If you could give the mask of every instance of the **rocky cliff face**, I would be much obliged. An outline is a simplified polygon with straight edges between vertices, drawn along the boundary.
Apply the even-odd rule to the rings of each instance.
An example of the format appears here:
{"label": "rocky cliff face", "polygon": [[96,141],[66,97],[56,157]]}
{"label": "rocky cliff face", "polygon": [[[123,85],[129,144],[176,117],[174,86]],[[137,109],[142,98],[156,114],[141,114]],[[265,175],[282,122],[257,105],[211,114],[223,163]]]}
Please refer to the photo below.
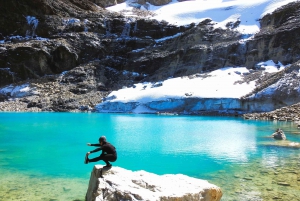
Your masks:
{"label": "rocky cliff face", "polygon": [[[124,70],[134,70],[128,66],[129,59],[127,58],[132,50],[143,48],[155,43],[154,39],[160,38],[173,35],[188,28],[171,26],[154,21],[142,19],[128,19],[116,13],[111,13],[97,7],[93,4],[88,2],[82,5],[78,2],[65,0],[59,1],[55,1],[37,0],[36,5],[31,1],[23,1],[22,4],[17,1],[13,1],[5,2],[1,9],[1,14],[0,29],[5,31],[1,32],[2,42],[0,49],[0,58],[1,78],[1,85],[34,78],[38,78],[47,74],[58,74],[64,71],[72,69],[79,65],[87,63],[92,60],[99,60],[105,66],[113,68],[119,71]],[[17,16],[12,18],[9,16]],[[144,73],[140,69],[139,72]]]}
{"label": "rocky cliff face", "polygon": [[[18,105],[20,100],[24,105],[20,110],[36,109],[37,110],[72,111],[87,107],[89,111],[106,96],[109,91],[119,89],[125,86],[132,86],[135,82],[152,81],[158,81],[171,77],[187,76],[192,74],[205,72],[228,66],[246,66],[253,69],[259,61],[271,60],[279,61],[285,64],[291,64],[299,60],[299,38],[297,34],[299,30],[299,2],[292,3],[261,19],[261,31],[250,39],[234,30],[239,21],[228,24],[227,30],[213,28],[211,20],[205,20],[201,23],[178,27],[167,23],[148,19],[150,12],[136,9],[135,11],[139,17],[127,18],[118,13],[109,12],[102,8],[123,1],[110,1],[48,0],[25,0],[21,2],[16,0],[0,1],[0,87],[4,87],[10,84],[17,85],[27,83],[34,84],[39,93],[19,99],[13,99],[9,102],[5,101],[10,98],[16,98],[10,93],[1,93],[3,110],[13,110],[14,106],[9,109],[8,105]],[[277,105],[279,107],[294,103],[299,99],[289,100]],[[253,100],[249,97],[245,99],[250,105]],[[88,95],[90,100],[80,104]],[[48,100],[44,100],[48,93],[52,94]],[[264,87],[268,87],[270,82],[265,82]],[[47,88],[51,88],[47,93],[43,90]],[[275,97],[267,97],[269,102]],[[168,2],[158,1],[161,5]],[[34,104],[42,102],[46,104]]]}
{"label": "rocky cliff face", "polygon": [[268,105],[273,107],[270,109],[265,110],[261,109],[256,111],[261,111],[265,112],[294,104],[300,102],[299,73],[300,65],[299,61],[288,67],[284,71],[277,73],[267,75],[258,80],[257,84],[257,88],[251,93],[243,97],[244,104],[249,108],[254,107],[252,106],[257,105],[262,108],[268,108]]}
{"label": "rocky cliff face", "polygon": [[[183,175],[163,175],[161,176],[143,171],[138,171],[134,172],[117,167],[114,167],[110,170],[106,170],[102,169],[102,166],[96,165],[91,173],[90,181],[86,196],[86,201],[100,201],[105,200],[109,201],[116,200],[144,200],[159,201],[157,200],[171,201],[175,200],[180,201],[188,200],[201,201],[219,201],[222,196],[222,192],[220,188],[203,180],[193,178]],[[104,174],[101,178],[102,171]]]}
{"label": "rocky cliff face", "polygon": [[247,44],[247,51],[245,55],[245,65],[249,67],[253,67],[260,61],[265,61],[271,59],[275,61],[279,61],[285,64],[291,64],[298,61],[300,57],[299,35],[300,27],[299,15],[300,10],[300,6],[299,2],[294,2],[280,8],[275,11],[271,14],[268,14],[260,20],[261,26],[260,32],[255,35],[254,39],[249,41]]}
{"label": "rocky cliff face", "polygon": [[130,60],[128,65],[136,71],[143,69],[145,73],[149,74],[146,80],[151,81],[157,81],[171,77],[176,77],[194,74],[221,68],[225,66],[237,66],[243,64],[243,58],[239,57],[245,50],[242,45],[238,42],[242,35],[232,30],[214,29],[211,20],[206,20],[197,25],[191,24],[191,28],[188,30],[182,30],[174,37],[167,40],[156,40],[156,45],[148,47],[138,52],[130,53]]}
{"label": "rocky cliff face", "polygon": [[90,1],[103,8],[104,8],[115,5],[121,3],[125,2],[125,0],[90,0]]}
{"label": "rocky cliff face", "polygon": [[[33,84],[39,83],[39,95],[32,101],[47,103],[39,105],[35,110],[73,111],[78,110],[78,106],[85,108],[93,108],[95,102],[99,102],[107,91],[131,84],[136,80],[140,80],[144,78],[142,74],[138,76],[124,75],[123,72],[126,68],[128,53],[135,49],[139,49],[154,43],[154,39],[172,35],[178,32],[182,28],[168,25],[162,26],[159,22],[138,18],[132,21],[118,14],[105,11],[91,2],[71,1],[66,0],[56,1],[38,0],[34,1],[13,1],[1,2],[1,8],[0,30],[4,30],[0,34],[0,86],[11,84],[22,84],[28,81]],[[89,95],[93,99],[88,105],[71,104],[85,98],[87,93],[93,93]],[[50,93],[56,95],[49,98],[52,100],[44,100],[46,93],[41,89],[49,87],[45,85],[57,86],[53,90],[51,86]],[[15,97],[10,93],[5,94],[1,93],[2,100]],[[34,97],[29,97],[28,108],[37,105],[30,100]],[[3,110],[14,110],[16,106],[12,107]],[[11,102],[15,105],[19,105],[19,102]],[[19,110],[27,110],[25,106]],[[57,101],[61,107],[57,108]],[[65,74],[60,74],[66,71],[70,71]],[[5,109],[8,104],[3,104]]]}

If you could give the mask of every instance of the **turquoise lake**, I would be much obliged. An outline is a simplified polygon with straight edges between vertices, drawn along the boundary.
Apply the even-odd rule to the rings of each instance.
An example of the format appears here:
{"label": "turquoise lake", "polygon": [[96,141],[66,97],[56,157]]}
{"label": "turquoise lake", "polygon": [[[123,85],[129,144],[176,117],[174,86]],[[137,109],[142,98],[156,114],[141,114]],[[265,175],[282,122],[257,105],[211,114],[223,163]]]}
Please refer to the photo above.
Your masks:
{"label": "turquoise lake", "polygon": [[[94,149],[85,143],[97,143],[100,136],[105,135],[108,141],[117,148],[118,160],[111,164],[130,170],[143,170],[161,175],[178,173],[206,180],[221,187],[224,201],[241,200],[300,200],[300,149],[281,146],[277,141],[269,137],[280,127],[285,133],[289,141],[300,143],[300,132],[294,122],[282,122],[246,120],[236,117],[169,116],[155,115],[80,113],[0,113],[0,200],[84,200],[92,168],[96,164],[104,165],[104,162],[83,164],[85,153]],[[96,157],[101,152],[90,154],[90,157]]]}

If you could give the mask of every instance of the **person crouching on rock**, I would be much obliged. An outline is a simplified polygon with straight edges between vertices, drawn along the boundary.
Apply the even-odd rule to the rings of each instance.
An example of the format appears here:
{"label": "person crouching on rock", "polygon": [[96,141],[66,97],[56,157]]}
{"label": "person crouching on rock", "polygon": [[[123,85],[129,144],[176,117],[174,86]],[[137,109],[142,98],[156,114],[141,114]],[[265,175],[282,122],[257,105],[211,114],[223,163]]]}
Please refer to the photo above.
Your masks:
{"label": "person crouching on rock", "polygon": [[[107,165],[103,167],[109,167],[109,169],[112,165],[108,162],[115,162],[117,159],[117,154],[116,149],[113,145],[106,141],[106,137],[105,136],[101,136],[99,139],[99,144],[93,144],[87,143],[88,146],[93,146],[100,147],[96,149],[86,153],[85,161],[85,165],[86,164],[90,162],[96,162],[100,160],[103,160],[106,164]],[[92,153],[100,151],[101,149],[102,151],[102,152],[100,156],[95,158],[89,159],[88,157],[90,153]]]}

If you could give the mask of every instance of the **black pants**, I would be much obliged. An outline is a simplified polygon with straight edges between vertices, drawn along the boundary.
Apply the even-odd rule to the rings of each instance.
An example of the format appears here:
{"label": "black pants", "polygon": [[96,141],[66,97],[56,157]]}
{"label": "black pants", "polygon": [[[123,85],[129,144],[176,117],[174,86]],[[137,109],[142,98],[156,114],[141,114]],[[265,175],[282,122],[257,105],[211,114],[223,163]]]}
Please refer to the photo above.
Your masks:
{"label": "black pants", "polygon": [[96,162],[100,160],[102,160],[107,164],[105,165],[111,164],[108,162],[112,162],[116,161],[117,157],[116,155],[112,154],[101,154],[100,156],[95,158],[89,159],[89,162]]}

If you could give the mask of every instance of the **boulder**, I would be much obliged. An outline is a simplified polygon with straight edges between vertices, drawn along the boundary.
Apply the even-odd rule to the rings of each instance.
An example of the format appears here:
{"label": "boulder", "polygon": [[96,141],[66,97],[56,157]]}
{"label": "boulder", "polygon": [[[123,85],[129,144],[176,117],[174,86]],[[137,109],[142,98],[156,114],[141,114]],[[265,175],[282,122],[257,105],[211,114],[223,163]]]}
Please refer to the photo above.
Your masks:
{"label": "boulder", "polygon": [[100,6],[101,7],[105,8],[111,6],[121,3],[125,2],[125,0],[89,0],[92,2]]}
{"label": "boulder", "polygon": [[274,139],[281,140],[286,140],[286,137],[283,131],[279,128],[280,129],[275,130],[277,131],[273,133],[272,136]]}
{"label": "boulder", "polygon": [[222,193],[221,189],[205,180],[198,179],[179,174],[173,175],[175,174],[158,175],[144,171],[131,171],[118,167],[114,167],[109,170],[105,170],[99,165],[95,165],[92,171],[86,196],[86,201],[121,200],[146,200],[155,201],[161,200],[168,201],[175,200],[179,201],[184,200],[218,201],[222,198]]}
{"label": "boulder", "polygon": [[166,5],[167,4],[171,2],[173,0],[148,0],[146,1],[153,5],[158,6]]}

